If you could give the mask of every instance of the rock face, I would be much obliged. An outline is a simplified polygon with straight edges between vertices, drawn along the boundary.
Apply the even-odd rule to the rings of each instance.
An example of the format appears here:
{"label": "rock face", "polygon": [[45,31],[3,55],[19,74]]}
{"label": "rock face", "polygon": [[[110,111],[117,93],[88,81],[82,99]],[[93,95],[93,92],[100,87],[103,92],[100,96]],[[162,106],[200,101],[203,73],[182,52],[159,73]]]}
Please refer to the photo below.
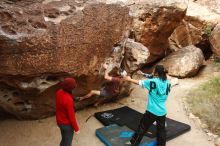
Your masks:
{"label": "rock face", "polygon": [[137,70],[141,68],[146,63],[148,58],[149,58],[150,54],[148,50],[143,44],[133,41],[135,40],[129,39],[128,39],[125,44],[125,53],[123,61],[123,64],[122,64],[124,68],[128,73],[132,73]]}
{"label": "rock face", "polygon": [[171,76],[179,77],[181,78],[194,76],[198,71],[203,64],[204,58],[202,51],[198,48],[192,45],[183,48],[175,52],[164,58],[165,59],[161,61],[160,64],[163,64],[168,71],[168,74]]}
{"label": "rock face", "polygon": [[129,8],[114,4],[94,3],[88,3],[85,1],[77,1],[67,0],[57,1],[39,0],[34,2],[28,1],[5,1],[0,2],[0,64],[0,73],[1,89],[0,105],[5,111],[14,115],[19,118],[28,118],[32,119],[41,118],[54,114],[55,108],[54,92],[58,87],[57,83],[66,75],[75,77],[79,85],[75,92],[78,95],[85,94],[91,89],[99,89],[103,80],[103,76],[99,75],[101,65],[106,59],[111,58],[114,45],[122,40],[125,33],[131,25],[132,20],[129,14]]}
{"label": "rock face", "polygon": [[46,73],[44,72],[54,73],[67,72],[71,74],[88,74],[89,71],[94,73],[97,70],[99,70],[101,62],[104,62],[104,59],[112,53],[112,46],[121,40],[124,33],[130,24],[131,20],[128,14],[128,8],[117,5],[93,4],[87,5],[83,3],[78,4],[73,1],[56,1],[48,3],[44,2],[46,4],[35,3],[22,7],[18,7],[22,1],[12,6],[2,3],[3,7],[1,10],[1,35],[0,40],[1,54],[0,58],[1,66],[0,74],[11,75],[28,75]]}
{"label": "rock face", "polygon": [[213,31],[211,35],[210,40],[212,50],[216,57],[216,59],[217,57],[219,61],[220,59],[220,23],[217,25],[216,26]]}
{"label": "rock face", "polygon": [[[149,49],[150,54],[151,54],[149,59],[148,57],[148,63],[154,62],[155,61],[165,56],[167,50],[169,45],[168,40],[168,39],[175,29],[181,22],[185,15],[187,6],[185,3],[175,3],[172,5],[166,4],[158,6],[150,7],[148,5],[139,10],[136,10],[136,14],[135,12],[134,15],[136,18],[134,21],[134,28],[133,30],[136,41],[141,43]],[[161,0],[159,3],[163,3]]]}
{"label": "rock face", "polygon": [[170,49],[173,51],[175,51],[183,47],[185,47],[189,45],[196,45],[207,40],[209,36],[208,31],[210,33],[213,26],[207,26],[200,21],[189,17],[185,17],[181,24],[177,27],[169,39]]}
{"label": "rock face", "polygon": [[196,1],[194,2],[190,0],[189,2],[187,11],[186,15],[182,21],[182,22],[175,30],[169,39],[169,48],[173,51],[175,51],[183,47],[185,47],[189,45],[194,45],[200,48],[203,52],[205,57],[207,58],[211,55],[211,51],[209,43],[209,38],[211,34],[213,28],[220,20],[220,16],[218,12],[214,11],[214,7],[216,7],[217,6],[213,4],[211,9],[209,4],[207,3],[214,3],[214,2],[218,3],[218,2],[214,0],[211,2],[205,1],[207,0],[202,0]]}
{"label": "rock face", "polygon": [[[70,76],[76,78],[78,86],[74,93],[77,97],[87,93],[92,89],[99,89],[103,82],[103,73],[102,64],[105,62],[111,63],[112,75],[124,66],[127,72],[131,73],[146,63],[151,63],[164,56],[168,46],[168,39],[174,30],[181,22],[186,12],[187,5],[181,2],[173,3],[163,2],[159,0],[140,0],[137,4],[137,0],[34,0],[2,0],[0,3],[0,110],[15,116],[21,119],[37,119],[46,117],[54,114],[55,110],[55,92],[59,87],[59,82],[66,76]],[[90,100],[76,103],[77,110],[95,102],[95,98],[91,98]],[[124,84],[122,88],[121,95],[129,94],[129,84]],[[125,48],[123,44],[128,37],[136,40],[127,43]],[[129,64],[127,68],[125,64]]]}

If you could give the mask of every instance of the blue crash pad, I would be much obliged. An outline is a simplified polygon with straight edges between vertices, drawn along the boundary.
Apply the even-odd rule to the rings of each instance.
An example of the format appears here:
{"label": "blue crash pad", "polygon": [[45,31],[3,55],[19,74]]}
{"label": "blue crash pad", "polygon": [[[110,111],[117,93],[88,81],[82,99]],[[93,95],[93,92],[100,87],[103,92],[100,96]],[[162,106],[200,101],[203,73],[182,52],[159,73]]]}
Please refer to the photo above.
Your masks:
{"label": "blue crash pad", "polygon": [[[119,126],[115,124],[112,125],[103,127],[96,130],[96,136],[107,146],[125,146],[125,143],[129,141],[131,138],[134,132],[132,130],[125,126]],[[141,142],[140,146],[156,146],[156,142],[155,138],[151,138],[146,136],[145,135]]]}

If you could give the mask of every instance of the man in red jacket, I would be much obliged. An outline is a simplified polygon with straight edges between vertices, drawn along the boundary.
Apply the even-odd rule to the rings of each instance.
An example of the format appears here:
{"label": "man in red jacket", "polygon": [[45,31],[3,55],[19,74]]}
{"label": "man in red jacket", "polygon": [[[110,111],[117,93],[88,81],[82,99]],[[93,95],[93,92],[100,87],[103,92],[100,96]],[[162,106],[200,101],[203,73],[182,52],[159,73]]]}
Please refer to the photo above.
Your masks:
{"label": "man in red jacket", "polygon": [[63,82],[60,84],[62,85],[62,89],[58,90],[56,93],[56,120],[61,132],[62,139],[60,143],[60,146],[71,146],[74,132],[75,130],[76,134],[79,134],[79,128],[76,120],[74,108],[74,102],[73,98],[74,98],[72,94],[72,90],[76,87],[76,83],[74,79],[72,78],[65,78]]}

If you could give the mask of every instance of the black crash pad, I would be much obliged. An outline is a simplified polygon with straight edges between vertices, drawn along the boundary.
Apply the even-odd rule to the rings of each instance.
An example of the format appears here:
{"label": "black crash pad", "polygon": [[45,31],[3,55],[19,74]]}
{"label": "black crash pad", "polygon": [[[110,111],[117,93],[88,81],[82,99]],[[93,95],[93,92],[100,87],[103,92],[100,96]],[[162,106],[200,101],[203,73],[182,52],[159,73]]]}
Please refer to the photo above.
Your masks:
{"label": "black crash pad", "polygon": [[[119,126],[114,124],[114,125],[107,126],[96,130],[96,136],[107,146],[125,146],[125,143],[129,141],[131,138],[134,132],[130,129],[125,126]],[[146,136],[144,136],[139,146],[155,146],[156,144],[156,142],[155,138],[150,138]]]}
{"label": "black crash pad", "polygon": [[[103,125],[108,126],[112,124],[116,124],[120,126],[126,126],[131,129],[135,131],[137,128],[141,119],[143,114],[137,111],[126,106],[123,107],[111,110],[100,112],[95,113],[95,116]],[[188,125],[168,118],[166,119],[167,127],[166,126],[167,134],[167,140],[173,139],[174,138],[190,130],[191,127]],[[147,132],[146,135],[147,136],[151,138],[155,138],[156,136],[156,126],[154,125],[152,125]]]}

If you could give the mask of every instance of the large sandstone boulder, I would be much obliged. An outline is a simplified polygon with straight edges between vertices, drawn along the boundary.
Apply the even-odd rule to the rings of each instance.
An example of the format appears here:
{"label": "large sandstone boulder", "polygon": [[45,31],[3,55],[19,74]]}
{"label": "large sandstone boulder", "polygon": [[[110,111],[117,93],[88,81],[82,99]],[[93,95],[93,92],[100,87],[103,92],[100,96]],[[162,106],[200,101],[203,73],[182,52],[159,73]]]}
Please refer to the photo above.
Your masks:
{"label": "large sandstone boulder", "polygon": [[168,39],[173,32],[180,24],[186,13],[187,5],[186,1],[180,0],[165,1],[159,0],[104,0],[98,0],[106,3],[113,3],[115,2],[124,5],[128,6],[130,10],[129,14],[133,17],[133,25],[131,29],[130,38],[135,39],[135,41],[141,43],[149,49],[150,55],[148,59],[147,58],[147,63],[151,63],[165,56],[166,53],[169,46],[169,42]]}
{"label": "large sandstone boulder", "polygon": [[[218,2],[216,0],[210,1],[209,2],[205,0],[194,1],[190,0],[188,6],[187,12],[185,17],[182,22],[175,30],[169,39],[169,46],[172,51],[175,51],[183,47],[185,47],[189,45],[195,45],[200,48],[201,48],[206,58],[207,58],[211,55],[211,51],[208,39],[210,38],[211,32],[213,28],[220,20],[220,14],[216,11],[214,11],[214,8],[218,6]],[[208,5],[208,3],[216,3],[216,5]],[[204,2],[206,1],[207,3]]]}
{"label": "large sandstone boulder", "polygon": [[211,48],[216,57],[216,59],[217,57],[219,61],[220,59],[220,23],[217,25],[216,26],[213,31],[210,38]]}
{"label": "large sandstone boulder", "polygon": [[203,64],[204,58],[202,51],[198,48],[192,45],[183,48],[169,55],[163,59],[160,63],[161,64],[163,64],[167,70],[169,75],[182,78],[189,77],[196,75],[200,68]]}
{"label": "large sandstone boulder", "polygon": [[[57,83],[65,76],[72,76],[76,78],[78,83],[78,87],[75,91],[76,95],[86,94],[90,89],[99,89],[103,81],[103,76],[99,74],[101,65],[108,59],[112,57],[113,46],[122,40],[126,31],[130,28],[132,20],[129,14],[129,8],[116,4],[107,4],[95,2],[77,1],[68,0],[56,1],[41,0],[35,1],[27,1],[23,0],[17,1],[0,1],[0,72],[1,90],[0,105],[5,111],[14,115],[19,118],[33,118],[31,119],[42,118],[55,113],[55,90],[59,88]],[[121,56],[119,51],[117,56]]]}
{"label": "large sandstone boulder", "polygon": [[[103,82],[103,74],[102,63],[107,62],[111,64],[112,72],[117,71],[123,66],[121,62],[129,62],[130,66],[125,70],[132,72],[146,63],[150,63],[164,56],[168,45],[168,38],[179,24],[185,15],[187,6],[182,1],[171,3],[158,0],[141,1],[131,0],[39,0],[34,1],[28,0],[2,0],[0,3],[0,101],[0,110],[13,115],[21,119],[34,119],[43,118],[54,114],[55,110],[55,92],[59,87],[59,82],[66,76],[71,76],[76,78],[78,86],[74,93],[77,96],[84,95],[92,89],[99,89]],[[95,102],[94,97],[89,100],[76,103],[77,110]],[[124,43],[128,37],[134,38],[137,46],[124,48]],[[133,62],[129,61],[130,57],[123,58],[123,54],[126,49],[133,53]],[[129,93],[129,85],[124,85],[120,95],[124,95]]]}
{"label": "large sandstone boulder", "polygon": [[125,50],[123,62],[122,66],[129,74],[134,72],[135,71],[139,69],[144,65],[146,64],[148,57],[149,59],[150,54],[148,48],[146,48],[143,44],[133,41],[135,40],[129,39],[128,39],[125,44]]}
{"label": "large sandstone boulder", "polygon": [[[175,28],[179,26],[186,13],[187,6],[185,2],[183,1],[172,1],[172,3],[169,3],[169,1],[162,1],[156,0],[144,1],[142,0],[140,4],[141,10],[139,7],[139,9],[135,7],[136,5],[132,7],[133,11],[132,15],[134,16],[134,27],[133,29],[134,37],[136,41],[141,43],[149,49],[150,55],[149,59],[148,59],[147,63],[151,63],[165,56],[166,53],[169,45],[168,40],[168,39],[175,29]],[[149,4],[148,5],[144,5],[144,3],[148,3]],[[149,3],[151,4],[150,6]]]}
{"label": "large sandstone boulder", "polygon": [[213,25],[210,25],[210,26],[197,19],[189,17],[186,16],[182,22],[175,30],[169,39],[169,48],[173,51],[175,51],[181,48],[185,47],[189,45],[198,45],[203,43],[205,42],[206,44],[213,27]]}
{"label": "large sandstone boulder", "polygon": [[28,76],[34,74],[38,74],[47,72],[52,73],[68,72],[68,73],[77,75],[86,74],[99,70],[101,62],[112,53],[112,46],[121,40],[124,32],[128,29],[131,21],[129,14],[128,15],[129,9],[126,7],[121,7],[120,5],[92,4],[87,4],[83,2],[79,3],[72,1],[65,0],[63,1],[56,1],[48,3],[44,2],[31,4],[21,7],[19,6],[22,1],[12,5],[2,2],[1,17],[0,45],[1,49],[1,67],[0,74],[9,75],[21,75]]}

